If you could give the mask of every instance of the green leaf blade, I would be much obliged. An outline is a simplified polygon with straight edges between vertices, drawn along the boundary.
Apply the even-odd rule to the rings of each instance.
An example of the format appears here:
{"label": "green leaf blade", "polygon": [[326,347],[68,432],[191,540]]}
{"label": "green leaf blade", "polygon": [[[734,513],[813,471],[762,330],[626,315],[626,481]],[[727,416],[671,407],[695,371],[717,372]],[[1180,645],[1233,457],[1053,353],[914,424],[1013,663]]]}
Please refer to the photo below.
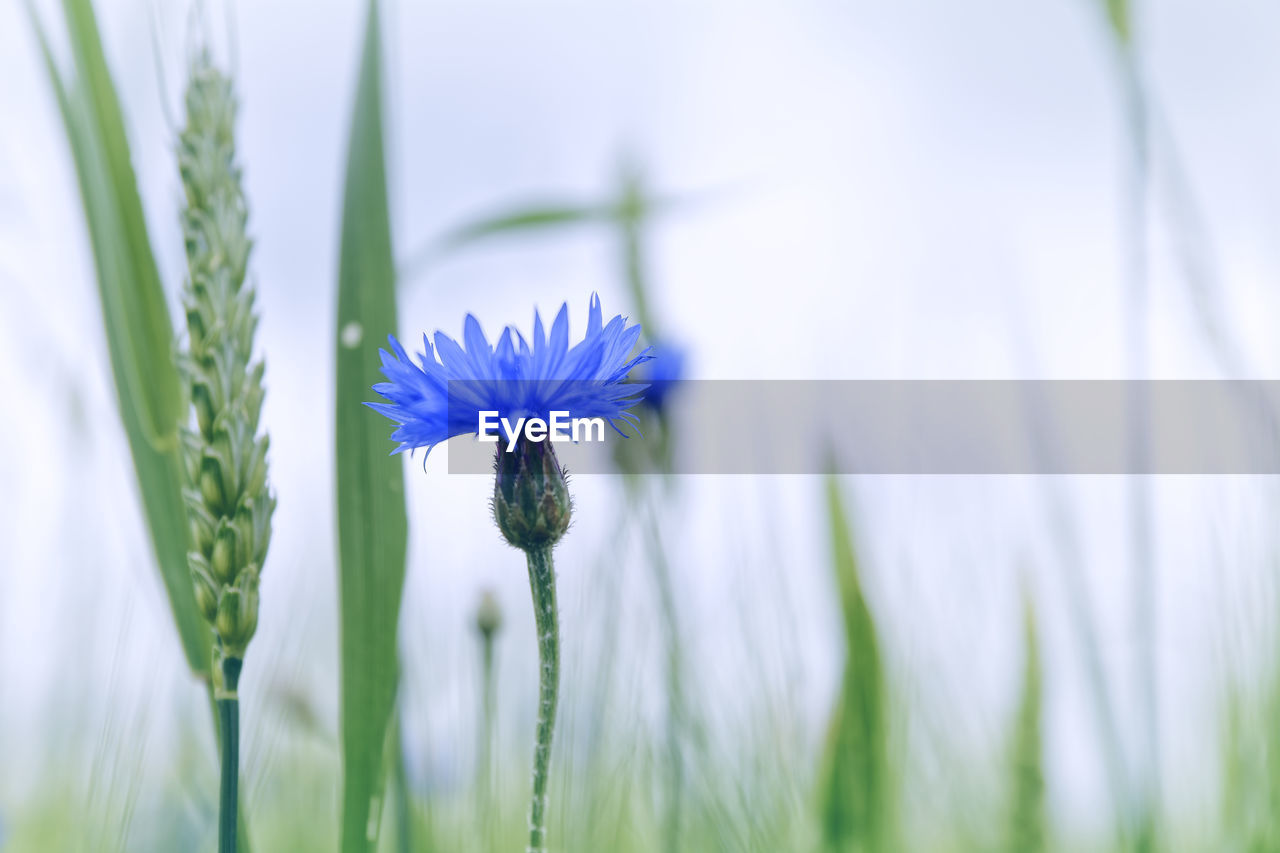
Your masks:
{"label": "green leaf blade", "polygon": [[[208,673],[211,640],[196,607],[187,562],[187,520],[182,494],[182,471],[177,441],[182,395],[173,355],[172,331],[141,208],[114,89],[107,73],[92,7],[83,0],[69,0],[64,6],[72,36],[75,80],[71,86],[57,69],[43,29],[32,19],[63,122],[74,166],[94,263],[118,405],[130,449],[152,544],[188,664],[200,676]],[[103,122],[100,100],[114,105],[115,122]],[[145,330],[139,330],[139,318],[145,319]]]}
{"label": "green leaf blade", "polygon": [[1024,605],[1024,660],[1021,686],[1016,715],[1013,722],[1011,781],[1011,807],[1008,850],[1020,853],[1035,853],[1047,849],[1048,838],[1045,795],[1045,776],[1043,760],[1043,681],[1040,646],[1034,607],[1028,597]]}
{"label": "green leaf blade", "polygon": [[445,237],[441,242],[442,248],[457,249],[490,237],[607,221],[610,217],[610,210],[574,204],[552,204],[517,208],[462,226]]}
{"label": "green leaf blade", "polygon": [[876,625],[861,588],[856,553],[836,478],[830,475],[827,481],[827,505],[833,564],[841,600],[846,646],[846,663],[840,695],[830,721],[820,789],[823,848],[832,853],[867,853],[884,849],[890,839],[890,797],[887,726],[888,719],[887,688]]}
{"label": "green leaf blade", "polygon": [[457,227],[413,252],[403,267],[405,279],[409,281],[434,261],[493,238],[531,234],[544,234],[587,224],[609,222],[613,217],[612,211],[606,207],[595,207],[571,202],[553,203],[517,205],[494,214],[482,216]]}
{"label": "green leaf blade", "polygon": [[341,693],[343,780],[342,853],[366,853],[375,849],[385,777],[383,757],[398,684],[397,627],[405,570],[407,525],[402,460],[389,454],[393,447],[385,420],[361,404],[372,396],[371,385],[378,381],[379,342],[396,329],[395,280],[383,137],[379,19],[376,2],[370,3],[351,129],[344,195],[337,319],[336,457],[342,676]]}
{"label": "green leaf blade", "polygon": [[84,108],[100,154],[98,169],[110,188],[104,200],[115,211],[117,232],[114,237],[132,278],[121,281],[108,277],[103,283],[114,290],[109,306],[112,322],[119,333],[118,345],[129,353],[122,379],[147,438],[161,450],[177,447],[177,428],[184,415],[180,380],[174,360],[172,326],[139,195],[122,111],[105,57],[91,0],[64,0],[63,5]]}

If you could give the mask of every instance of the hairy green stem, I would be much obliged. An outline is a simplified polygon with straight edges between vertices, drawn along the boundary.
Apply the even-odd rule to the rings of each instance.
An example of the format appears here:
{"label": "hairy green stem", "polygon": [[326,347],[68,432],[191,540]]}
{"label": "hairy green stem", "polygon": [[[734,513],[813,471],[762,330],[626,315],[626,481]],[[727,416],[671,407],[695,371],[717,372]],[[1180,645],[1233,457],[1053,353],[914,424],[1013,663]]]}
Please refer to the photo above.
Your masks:
{"label": "hairy green stem", "polygon": [[546,814],[551,752],[558,699],[559,673],[559,637],[554,568],[550,547],[526,550],[528,568],[537,630],[540,666],[538,715],[533,768],[533,785],[529,819],[530,834],[528,853],[546,853]]}
{"label": "hairy green stem", "polygon": [[219,824],[219,853],[236,853],[238,836],[237,820],[239,760],[239,710],[237,688],[243,662],[240,658],[228,657],[222,660],[223,683],[216,696],[221,738],[221,774]]}

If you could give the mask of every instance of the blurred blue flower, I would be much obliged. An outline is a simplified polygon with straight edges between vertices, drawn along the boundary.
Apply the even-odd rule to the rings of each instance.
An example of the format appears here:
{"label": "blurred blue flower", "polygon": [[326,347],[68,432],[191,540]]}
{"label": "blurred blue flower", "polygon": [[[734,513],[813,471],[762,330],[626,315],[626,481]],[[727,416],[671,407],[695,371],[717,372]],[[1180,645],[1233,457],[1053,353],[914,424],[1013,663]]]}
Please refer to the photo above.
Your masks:
{"label": "blurred blue flower", "polygon": [[652,359],[648,349],[632,357],[641,329],[639,325],[628,326],[620,314],[604,324],[598,296],[592,295],[585,339],[570,348],[567,303],[560,308],[548,335],[536,310],[532,347],[519,332],[507,327],[492,348],[473,314],[466,317],[462,345],[440,331],[434,335],[434,347],[424,334],[424,351],[415,365],[395,336],[388,336],[393,353],[380,350],[385,382],[375,384],[372,389],[389,402],[365,403],[399,425],[390,438],[398,443],[396,453],[423,447],[427,450],[453,436],[477,433],[480,411],[496,411],[503,418],[538,417],[548,420],[550,411],[565,411],[573,418],[603,418],[621,434],[617,421],[636,427],[636,417],[626,410],[640,400],[646,386],[625,381],[632,367]]}
{"label": "blurred blue flower", "polygon": [[650,348],[656,350],[657,354],[645,367],[638,378],[647,385],[642,396],[643,403],[660,414],[664,411],[668,396],[685,377],[687,365],[687,352],[683,347],[667,341],[657,342]]}

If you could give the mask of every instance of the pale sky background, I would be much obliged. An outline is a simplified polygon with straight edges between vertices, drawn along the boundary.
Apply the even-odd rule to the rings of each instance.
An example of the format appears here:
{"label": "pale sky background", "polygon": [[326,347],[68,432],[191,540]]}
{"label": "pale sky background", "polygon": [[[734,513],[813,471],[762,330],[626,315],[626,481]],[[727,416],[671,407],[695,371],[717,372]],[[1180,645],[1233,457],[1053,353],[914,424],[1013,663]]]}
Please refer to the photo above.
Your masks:
{"label": "pale sky background", "polygon": [[[629,153],[665,191],[720,191],[663,221],[652,242],[655,309],[672,335],[688,343],[697,378],[1125,378],[1123,205],[1130,166],[1115,58],[1101,12],[1088,0],[688,2],[397,2],[387,6],[389,146],[395,238],[401,258],[466,217],[521,199],[601,196]],[[103,346],[97,297],[69,156],[21,2],[0,4],[0,396],[0,785],[0,817],[40,783],[34,768],[103,732],[113,702],[130,725],[151,726],[149,758],[163,763],[176,721],[197,707],[149,554]],[[999,745],[1019,659],[1019,573],[1026,573],[1043,617],[1049,661],[1049,769],[1057,818],[1104,827],[1109,809],[1082,667],[1063,595],[1063,574],[1078,561],[1090,583],[1124,729],[1139,744],[1123,480],[869,478],[845,483],[866,557],[867,578],[904,691],[948,712],[943,722],[959,751],[981,755]],[[279,507],[245,693],[279,676],[310,696],[331,728],[336,718],[336,609],[333,558],[333,331],[341,178],[364,4],[352,0],[235,3],[233,49],[217,16],[221,56],[234,56],[268,390],[265,417]],[[1174,149],[1208,235],[1213,294],[1252,377],[1280,376],[1273,321],[1280,313],[1279,6],[1253,0],[1139,2],[1142,65],[1165,122],[1155,137],[1151,244],[1152,374],[1180,378],[1219,376],[1201,336],[1166,214]],[[1276,499],[1268,480],[1155,479],[1164,793],[1188,821],[1211,817],[1222,685],[1270,621]],[[819,732],[840,668],[819,479],[686,480],[670,525],[681,592],[708,703],[734,708],[725,688],[745,661],[733,612],[764,613],[784,599],[800,615],[792,674],[796,713]],[[510,619],[502,654],[533,707],[533,648],[524,569],[491,529],[486,479],[425,475],[410,463],[411,552],[402,637],[429,717],[414,743],[444,754],[467,720],[472,608],[482,585],[496,586]],[[584,327],[588,294],[599,290],[606,312],[628,312],[611,234],[587,229],[562,238],[509,240],[451,258],[401,287],[401,335],[460,330],[464,313],[475,311],[490,334],[568,301],[575,335]],[[175,297],[183,273],[172,140],[188,34],[186,4],[103,0],[97,3],[164,280]],[[605,478],[582,478],[573,533],[559,551],[569,655],[592,598],[600,551],[613,535],[619,490]],[[1048,495],[1060,490],[1079,560],[1054,539]],[[647,660],[652,607],[644,597],[623,628]],[[761,616],[766,646],[783,647]],[[37,4],[52,25],[57,4]],[[512,714],[512,739],[527,736]]]}

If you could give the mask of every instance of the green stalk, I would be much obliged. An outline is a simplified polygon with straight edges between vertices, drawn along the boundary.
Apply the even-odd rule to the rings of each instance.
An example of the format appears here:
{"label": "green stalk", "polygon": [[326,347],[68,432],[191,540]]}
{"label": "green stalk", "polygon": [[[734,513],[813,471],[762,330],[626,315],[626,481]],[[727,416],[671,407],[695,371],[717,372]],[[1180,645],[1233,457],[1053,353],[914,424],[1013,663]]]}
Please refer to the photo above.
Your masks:
{"label": "green stalk", "polygon": [[[1155,849],[1160,807],[1160,770],[1156,601],[1158,578],[1152,541],[1152,514],[1149,478],[1142,476],[1129,477],[1129,505],[1134,567],[1135,634],[1140,671],[1141,705],[1145,721],[1144,770],[1132,849],[1143,851]],[[1150,397],[1143,382],[1150,373],[1150,341],[1149,278],[1147,260],[1147,204],[1150,164],[1145,92],[1132,52],[1126,54],[1125,74],[1133,148],[1134,170],[1128,224],[1131,249],[1130,289],[1127,322],[1130,345],[1129,359],[1134,386],[1129,450],[1135,472],[1146,469],[1150,454],[1144,444],[1150,421]]]}
{"label": "green stalk", "polygon": [[[1136,381],[1130,402],[1129,458],[1135,472],[1145,469],[1150,455],[1143,443],[1150,420],[1150,402],[1143,381],[1148,378],[1150,363],[1150,287],[1148,263],[1148,237],[1151,158],[1148,99],[1135,43],[1133,12],[1131,0],[1105,0],[1106,12],[1117,51],[1128,132],[1132,148],[1132,175],[1125,202],[1125,236],[1129,245],[1128,292],[1125,305],[1130,377]],[[1158,581],[1151,530],[1152,516],[1150,488],[1147,477],[1130,476],[1128,497],[1133,567],[1134,627],[1140,682],[1140,703],[1145,737],[1140,786],[1129,817],[1129,848],[1142,851],[1156,849],[1160,809],[1160,723],[1158,703],[1157,619]]]}
{"label": "green stalk", "polygon": [[680,848],[681,829],[685,782],[684,763],[682,751],[682,735],[687,725],[684,696],[681,637],[676,597],[655,506],[647,501],[648,538],[651,556],[650,561],[658,594],[666,654],[666,688],[667,698],[665,738],[667,793],[663,818],[664,850],[673,853]]}
{"label": "green stalk", "polygon": [[1048,848],[1048,838],[1045,805],[1045,782],[1043,762],[1043,679],[1035,611],[1028,596],[1024,605],[1024,663],[1020,697],[1013,725],[1012,756],[1012,806],[1010,820],[1008,849],[1017,853],[1037,853]]}
{"label": "green stalk", "polygon": [[496,672],[494,664],[494,636],[496,628],[488,630],[480,630],[482,648],[481,719],[477,749],[477,814],[486,852],[493,853],[496,849],[496,826],[499,822],[493,777],[494,725],[496,706]]}
{"label": "green stalk", "polygon": [[547,793],[560,673],[558,621],[552,549],[569,525],[572,505],[563,470],[550,443],[534,442],[521,438],[515,453],[495,452],[495,485],[492,505],[496,524],[506,541],[526,554],[538,640],[539,658],[539,700],[533,773],[532,797],[529,817],[530,837],[527,853],[545,853]]}
{"label": "green stalk", "polygon": [[495,681],[493,637],[487,634],[482,641],[482,723],[478,755],[478,763],[484,789],[486,794],[492,793],[488,790],[492,767],[492,748],[496,694]]}
{"label": "green stalk", "polygon": [[652,341],[658,336],[649,310],[647,297],[644,238],[648,217],[648,205],[639,172],[629,165],[623,172],[622,187],[617,209],[617,218],[622,248],[622,256],[625,279],[634,307],[636,319],[645,331],[646,338]]}
{"label": "green stalk", "polygon": [[558,699],[560,661],[554,566],[550,546],[526,550],[528,569],[538,637],[539,661],[539,706],[533,767],[533,786],[529,820],[530,834],[528,853],[546,853],[546,812],[551,753]]}
{"label": "green stalk", "polygon": [[222,660],[223,684],[217,691],[216,699],[221,737],[221,773],[219,823],[219,853],[237,853],[238,821],[239,723],[238,683],[243,661],[235,657],[227,657]]}

